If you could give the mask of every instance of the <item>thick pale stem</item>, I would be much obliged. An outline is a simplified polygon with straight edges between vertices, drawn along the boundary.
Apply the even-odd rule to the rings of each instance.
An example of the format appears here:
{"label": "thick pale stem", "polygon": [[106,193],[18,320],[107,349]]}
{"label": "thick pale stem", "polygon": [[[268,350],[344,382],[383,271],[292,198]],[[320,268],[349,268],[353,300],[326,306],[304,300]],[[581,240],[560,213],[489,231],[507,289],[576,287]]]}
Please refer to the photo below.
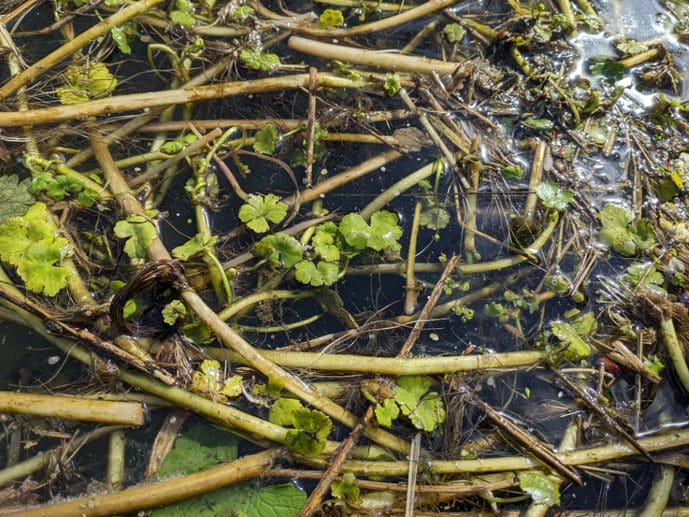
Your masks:
{"label": "thick pale stem", "polygon": [[543,167],[547,146],[543,141],[539,141],[536,146],[535,154],[532,166],[529,187],[529,192],[524,209],[524,218],[528,221],[533,221],[537,204],[538,198],[536,194],[536,190],[541,183],[542,179]]}
{"label": "thick pale stem", "polygon": [[340,45],[335,45],[296,36],[292,36],[288,41],[288,46],[294,51],[326,59],[345,61],[357,65],[399,72],[405,72],[430,75],[434,73],[447,74],[452,74],[462,66],[460,63],[453,63],[427,58],[377,51],[368,50]]}
{"label": "thick pale stem", "polygon": [[0,413],[21,414],[43,417],[59,418],[84,422],[92,422],[106,424],[138,427],[144,425],[145,415],[141,404],[135,403],[93,400],[76,397],[7,392],[0,392]]}
{"label": "thick pale stem", "polygon": [[[346,354],[331,354],[303,352],[287,352],[279,351],[263,351],[264,355],[283,367],[335,372],[347,372],[377,375],[407,376],[414,375],[439,375],[451,373],[521,368],[534,366],[546,358],[545,352],[531,351],[458,356],[414,357],[407,358],[366,356]],[[228,360],[234,364],[246,364],[245,360],[231,351],[215,348],[205,348],[205,353],[218,360]]]}
{"label": "thick pale stem", "polygon": [[[513,456],[511,457],[495,457],[470,460],[432,460],[432,470],[437,474],[462,474],[527,470],[541,467],[536,460],[523,456]],[[569,451],[560,452],[554,455],[564,464],[570,466],[589,465],[639,456],[639,452],[633,447],[626,443],[619,443],[590,448],[586,448]],[[364,475],[373,477],[404,476],[408,473],[409,461],[383,462],[373,462],[351,461],[346,463],[343,470],[352,472],[358,475]],[[669,433],[651,437],[639,439],[641,446],[648,452],[660,452],[689,445],[689,428]]]}
{"label": "thick pale stem", "polygon": [[292,207],[297,201],[303,204],[309,203],[319,198],[327,193],[377,170],[402,156],[399,152],[392,150],[383,153],[367,160],[327,180],[321,182],[313,187],[300,192],[298,196],[294,195],[290,196],[283,201]]}
{"label": "thick pale stem", "polygon": [[[0,127],[15,127],[19,126],[49,124],[110,114],[192,102],[198,102],[234,96],[275,92],[308,87],[310,74],[295,75],[247,81],[239,81],[165,91],[164,96],[159,92],[150,92],[117,96],[94,100],[75,105],[56,106],[19,112],[0,112]],[[316,86],[332,88],[361,88],[367,86],[367,82],[350,80],[332,75],[318,73]]]}
{"label": "thick pale stem", "polygon": [[108,450],[107,481],[110,487],[115,490],[123,490],[125,479],[126,447],[126,440],[124,431],[119,430],[112,433],[109,438]]}
{"label": "thick pale stem", "polygon": [[416,252],[422,206],[421,202],[417,201],[413,218],[409,246],[407,257],[406,282],[405,314],[409,315],[414,313],[417,309],[420,290],[417,284],[415,275],[414,266],[416,259]]}

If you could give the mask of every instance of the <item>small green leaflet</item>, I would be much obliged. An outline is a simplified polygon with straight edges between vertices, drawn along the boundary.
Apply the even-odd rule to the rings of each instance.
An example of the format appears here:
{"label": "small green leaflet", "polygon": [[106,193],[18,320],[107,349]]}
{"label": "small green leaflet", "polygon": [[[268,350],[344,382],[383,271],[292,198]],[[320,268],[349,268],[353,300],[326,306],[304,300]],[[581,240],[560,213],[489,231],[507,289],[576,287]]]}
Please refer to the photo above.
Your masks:
{"label": "small green leaflet", "polygon": [[627,269],[627,273],[623,276],[623,280],[634,288],[641,287],[657,294],[662,295],[668,295],[663,287],[664,281],[663,274],[656,270],[651,262],[633,262]]}
{"label": "small green leaflet", "polygon": [[350,472],[346,472],[342,477],[342,479],[334,481],[331,486],[331,492],[333,496],[339,499],[343,499],[352,504],[358,504],[360,501],[360,490],[355,482],[356,480],[354,474]]}
{"label": "small green leaflet", "polygon": [[92,193],[97,201],[98,194],[84,187],[84,182],[77,178],[64,175],[60,175],[54,176],[47,172],[36,176],[31,183],[30,192],[35,195],[43,192],[48,197],[56,201],[60,201],[64,199],[67,194],[74,195],[86,192]]}
{"label": "small green leaflet", "polygon": [[137,215],[117,222],[114,229],[115,235],[122,239],[127,239],[124,248],[125,253],[133,260],[141,261],[147,257],[147,249],[157,236],[157,232],[155,227],[152,223],[142,216]]}
{"label": "small green leaflet", "polygon": [[655,357],[652,362],[648,358],[644,358],[644,366],[648,372],[657,376],[661,375],[665,368],[665,366],[659,358]]}
{"label": "small green leaflet", "polygon": [[260,194],[249,194],[247,202],[241,206],[238,216],[240,220],[256,233],[265,233],[270,229],[269,223],[280,223],[287,216],[288,206],[273,194],[264,195]]}
{"label": "small green leaflet", "polygon": [[260,258],[267,258],[273,267],[280,268],[289,269],[302,260],[303,254],[302,246],[300,242],[294,238],[285,234],[278,233],[276,234],[267,236],[261,239],[256,245],[254,249],[254,255]]}
{"label": "small green leaflet", "polygon": [[279,140],[279,134],[275,124],[270,123],[264,126],[255,133],[255,142],[253,147],[256,152],[265,155],[273,155],[277,148],[277,144]]}
{"label": "small green leaflet", "polygon": [[391,427],[393,421],[397,419],[400,413],[399,407],[395,401],[391,399],[385,399],[382,404],[377,404],[375,410],[375,415],[379,424],[384,427]]}
{"label": "small green leaflet", "polygon": [[643,219],[635,224],[633,214],[628,209],[612,204],[606,204],[603,210],[599,212],[598,218],[602,225],[600,235],[601,239],[618,253],[627,257],[634,256],[654,246],[656,242],[653,227],[650,221]]}
{"label": "small green leaflet", "polygon": [[185,325],[182,329],[182,333],[187,340],[197,345],[201,345],[209,343],[214,339],[214,335],[209,327],[204,323],[200,321],[198,321]]}
{"label": "small green leaflet", "polygon": [[299,408],[293,412],[293,424],[296,429],[302,430],[312,435],[320,442],[324,444],[331,432],[333,427],[332,420],[322,412],[305,408]]}
{"label": "small green leaflet", "polygon": [[337,225],[331,222],[329,222],[318,226],[311,240],[311,244],[314,248],[315,252],[325,261],[335,263],[339,262],[341,254],[339,249],[336,244],[336,238],[338,231]]}
{"label": "small green leaflet", "polygon": [[460,303],[455,303],[452,307],[452,312],[457,316],[465,323],[469,322],[474,318],[475,314],[475,310],[468,307]]}
{"label": "small green leaflet", "polygon": [[517,181],[522,179],[524,175],[524,170],[522,166],[516,165],[508,165],[503,170],[503,174],[505,178],[509,180],[513,180]]}
{"label": "small green leaflet", "polygon": [[26,179],[20,182],[17,175],[9,175],[7,176],[0,176],[0,225],[13,217],[23,216],[35,200],[29,190],[30,180]]}
{"label": "small green leaflet", "polygon": [[444,404],[439,394],[435,392],[431,392],[424,397],[408,414],[402,405],[401,410],[410,420],[416,428],[429,432],[433,432],[437,427],[445,421],[446,416],[446,412]]}
{"label": "small green leaflet", "polygon": [[82,66],[74,65],[69,66],[64,75],[68,86],[56,88],[55,92],[59,98],[61,104],[67,105],[78,104],[93,99],[105,97],[114,91],[118,83],[117,79],[110,73],[105,63],[93,62]]}
{"label": "small green leaflet", "polygon": [[212,248],[217,241],[217,236],[205,236],[201,234],[196,234],[193,238],[186,243],[173,249],[172,252],[173,256],[183,261],[187,261],[194,256]]}
{"label": "small green leaflet", "polygon": [[337,264],[321,261],[316,265],[311,261],[301,261],[295,265],[295,276],[298,281],[304,284],[310,285],[314,287],[329,286],[335,283],[338,279],[338,268]]}
{"label": "small green leaflet", "polygon": [[595,64],[591,67],[592,75],[600,78],[602,82],[609,85],[613,85],[625,77],[629,70],[622,64],[611,61],[598,61],[597,63],[594,57]]}
{"label": "small green leaflet", "polygon": [[648,50],[648,45],[642,42],[632,39],[627,40],[623,40],[619,42],[614,46],[623,53],[629,55],[634,55],[639,54]]}
{"label": "small green leaflet", "polygon": [[447,210],[435,204],[424,209],[421,213],[419,222],[421,226],[425,227],[432,230],[441,230],[447,227],[450,221],[450,216]]}
{"label": "small green leaflet", "polygon": [[451,23],[446,25],[443,30],[443,33],[449,43],[460,43],[464,37],[466,33],[466,29],[459,24],[455,23]]}
{"label": "small green leaflet", "polygon": [[52,222],[52,217],[45,204],[38,202],[29,208],[23,216],[8,218],[4,224],[0,225],[0,259],[17,268],[17,272],[24,282],[29,290],[49,296],[54,296],[66,286],[69,275],[68,270],[61,265],[63,259],[71,254],[72,249],[67,240],[60,236],[56,227]]}
{"label": "small green leaflet", "polygon": [[38,242],[30,245],[26,250],[25,260],[19,263],[17,267],[17,272],[31,292],[43,293],[47,296],[54,296],[66,286],[69,272],[66,268],[59,266],[63,257],[62,247],[69,247],[66,239],[59,238],[51,243]]}
{"label": "small green leaflet", "polygon": [[278,55],[270,53],[262,53],[260,49],[254,48],[245,48],[240,51],[239,57],[242,63],[248,68],[255,71],[269,72],[279,67],[281,63]]}
{"label": "small green leaflet", "polygon": [[162,311],[163,321],[168,325],[172,326],[176,324],[178,320],[182,319],[187,315],[186,307],[182,301],[176,299],[173,300],[164,307]]}
{"label": "small green leaflet", "polygon": [[534,503],[547,506],[552,506],[560,504],[560,496],[558,488],[550,477],[540,472],[519,472],[518,477],[521,489],[530,495]]}
{"label": "small green leaflet", "polygon": [[598,330],[598,323],[593,312],[586,312],[570,322],[573,329],[580,337],[591,337],[595,335]]}
{"label": "small green leaflet", "polygon": [[194,8],[193,3],[189,0],[177,0],[175,6],[176,4],[177,9],[170,12],[169,16],[172,23],[185,27],[190,27],[194,25],[195,21],[194,17],[192,15]]}
{"label": "small green leaflet", "polygon": [[394,388],[395,394],[394,400],[387,399],[382,404],[378,404],[375,410],[376,417],[380,425],[389,427],[393,420],[397,418],[400,412],[408,418],[416,428],[428,432],[434,431],[439,425],[445,421],[446,413],[444,404],[438,393],[428,391],[432,384],[432,380],[428,377],[422,376],[406,376],[398,378],[398,385]]}
{"label": "small green leaflet", "polygon": [[166,154],[170,155],[174,155],[179,153],[186,147],[196,142],[199,138],[195,135],[190,133],[180,138],[167,142],[160,146],[159,151]]}
{"label": "small green leaflet", "polygon": [[113,27],[110,32],[113,39],[117,45],[119,50],[122,54],[129,55],[131,54],[131,50],[130,43],[135,40],[137,32],[137,25],[133,21],[119,26]]}
{"label": "small green leaflet", "polygon": [[128,41],[127,37],[124,32],[120,27],[113,27],[110,32],[111,32],[111,36],[116,43],[121,53],[127,55],[131,54],[131,48]]}
{"label": "small green leaflet", "polygon": [[487,316],[495,318],[499,318],[504,315],[506,311],[503,305],[499,303],[495,302],[491,302],[484,306],[484,312]]}
{"label": "small green leaflet", "polygon": [[286,445],[292,452],[308,456],[316,456],[322,452],[333,427],[332,419],[320,411],[304,408],[299,400],[280,398],[274,402],[269,415],[269,420],[276,425],[295,427],[287,432]]}
{"label": "small green leaflet", "polygon": [[148,306],[148,304],[142,303],[141,300],[136,297],[134,297],[127,300],[123,308],[123,317],[127,320],[131,320],[141,315]]}
{"label": "small green leaflet", "polygon": [[396,73],[387,73],[385,77],[386,78],[383,87],[384,90],[389,97],[393,97],[401,88],[400,76]]}
{"label": "small green leaflet", "polygon": [[284,426],[292,426],[293,424],[292,416],[295,411],[303,407],[301,403],[298,399],[284,398],[278,398],[273,404],[269,412],[269,421],[275,425]]}
{"label": "small green leaflet", "polygon": [[242,376],[236,375],[228,379],[225,377],[224,370],[221,365],[217,360],[207,359],[202,361],[198,368],[193,374],[190,386],[191,391],[205,394],[211,396],[218,402],[223,403],[227,402],[227,397],[233,398],[242,394]]}
{"label": "small green leaflet", "polygon": [[551,120],[542,118],[538,119],[530,117],[525,118],[520,121],[524,126],[535,130],[548,131],[554,129],[554,124]]}
{"label": "small green leaflet", "polygon": [[560,275],[550,275],[545,278],[546,287],[554,292],[559,295],[564,295],[568,293],[570,289],[570,282],[564,277]]}
{"label": "small green leaflet", "polygon": [[574,198],[572,191],[563,188],[555,182],[545,181],[538,185],[536,192],[537,195],[545,207],[561,211],[565,210],[567,206]]}
{"label": "small green leaflet", "polygon": [[251,6],[247,5],[238,5],[232,15],[232,19],[234,23],[240,24],[244,24],[250,17],[254,16],[255,12]]}
{"label": "small green leaflet", "polygon": [[339,230],[345,241],[351,246],[358,250],[365,250],[367,247],[377,251],[381,251],[388,248],[398,252],[401,248],[398,241],[402,234],[402,230],[399,226],[397,217],[394,213],[387,211],[379,211],[372,214],[370,227],[358,213],[347,214],[340,223]]}
{"label": "small green leaflet", "polygon": [[319,18],[319,25],[323,28],[329,29],[332,28],[340,27],[344,25],[344,17],[342,11],[335,9],[325,9]]}
{"label": "small green leaflet", "polygon": [[589,358],[591,354],[591,347],[575,330],[569,323],[563,322],[553,322],[551,325],[553,333],[561,343],[567,346],[563,353],[563,357],[568,361],[575,363]]}

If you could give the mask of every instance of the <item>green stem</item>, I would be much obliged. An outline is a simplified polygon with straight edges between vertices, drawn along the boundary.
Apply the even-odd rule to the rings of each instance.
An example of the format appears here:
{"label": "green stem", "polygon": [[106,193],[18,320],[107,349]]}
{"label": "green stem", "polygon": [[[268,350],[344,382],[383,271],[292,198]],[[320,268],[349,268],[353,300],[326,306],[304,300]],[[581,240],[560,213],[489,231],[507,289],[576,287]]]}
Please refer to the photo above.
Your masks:
{"label": "green stem", "polygon": [[219,313],[218,316],[221,320],[226,321],[236,315],[245,311],[261,302],[279,300],[290,299],[297,300],[315,296],[315,292],[311,291],[300,292],[285,290],[268,290],[270,291],[259,292],[242,298]]}
{"label": "green stem", "polygon": [[71,179],[79,181],[87,188],[96,191],[100,199],[106,201],[113,198],[106,188],[75,170],[57,161],[44,158],[40,155],[32,154],[26,154],[23,159],[26,166],[34,175],[34,171],[51,171],[57,174],[63,175]]}
{"label": "green stem", "polygon": [[675,482],[675,467],[671,465],[661,465],[658,465],[658,471],[654,479],[648,498],[639,514],[645,517],[661,517],[666,508]]}
{"label": "green stem", "polygon": [[421,181],[431,176],[436,171],[436,162],[434,161],[424,166],[395,183],[380,194],[364,208],[360,211],[360,215],[366,220],[369,220],[372,215],[383,208],[402,193],[412,188]]}
{"label": "green stem", "polygon": [[241,333],[248,332],[260,334],[265,334],[287,332],[299,328],[305,327],[319,320],[324,315],[320,314],[315,315],[302,320],[290,323],[284,323],[278,326],[266,326],[256,327],[246,326],[242,325],[237,328]]}
{"label": "green stem", "polygon": [[209,267],[209,272],[211,275],[211,280],[216,282],[219,281],[224,291],[224,296],[218,296],[219,299],[225,299],[226,303],[232,303],[234,296],[234,290],[230,283],[226,273],[222,265],[216,255],[213,249],[204,249],[203,257],[206,261],[210,262]]}
{"label": "green stem", "polygon": [[660,328],[665,344],[678,377],[686,393],[689,393],[689,368],[687,365],[685,354],[686,354],[685,347],[680,343],[676,333],[674,323],[671,317],[661,317],[660,322]]}

